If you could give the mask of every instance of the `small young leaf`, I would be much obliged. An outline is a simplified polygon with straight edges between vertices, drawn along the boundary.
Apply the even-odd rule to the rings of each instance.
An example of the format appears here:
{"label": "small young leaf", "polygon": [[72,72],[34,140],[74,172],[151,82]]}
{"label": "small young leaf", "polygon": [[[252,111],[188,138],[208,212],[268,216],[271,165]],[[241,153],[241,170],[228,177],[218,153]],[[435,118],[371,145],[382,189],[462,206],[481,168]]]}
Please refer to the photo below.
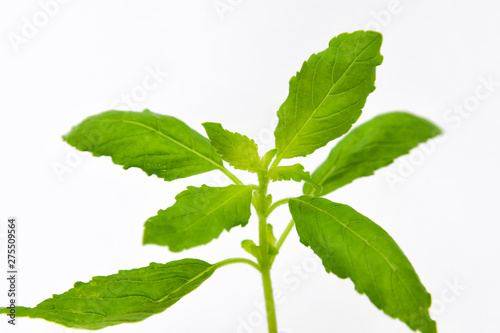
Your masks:
{"label": "small young leaf", "polygon": [[267,243],[270,245],[276,245],[276,239],[274,235],[273,228],[274,227],[270,224],[267,224],[266,229],[267,227]]}
{"label": "small young leaf", "polygon": [[275,238],[273,230],[273,226],[271,224],[267,224],[267,236],[268,250],[268,254],[272,255],[274,256],[278,254],[278,251],[276,247],[275,248],[276,242],[276,238]]}
{"label": "small young leaf", "polygon": [[[260,262],[262,257],[261,254],[261,248],[254,243],[254,241],[246,239],[242,241],[241,245],[243,249],[247,252],[252,255]],[[275,246],[276,244],[276,239],[273,232],[273,228],[271,224],[267,224],[266,236],[268,245],[268,254],[275,256],[279,253]]]}
{"label": "small young leaf", "polygon": [[92,152],[93,156],[111,156],[114,163],[121,165],[126,169],[133,167],[140,168],[149,175],[154,174],[168,181],[203,173],[211,170],[224,168],[220,157],[207,139],[181,121],[173,117],[153,113],[148,110],[141,112],[110,111],[89,117],[73,128],[67,135],[63,136],[64,140],[79,150]]}
{"label": "small young leaf", "polygon": [[205,185],[199,188],[190,186],[184,191],[176,196],[176,203],[165,210],[160,210],[156,216],[149,218],[145,224],[143,243],[148,244],[167,245],[171,251],[177,252],[200,245],[205,244],[218,237],[224,229],[229,230],[237,225],[246,226],[250,217],[250,210],[252,189],[248,186],[240,185],[232,185],[225,187],[209,187]]}
{"label": "small young leaf", "polygon": [[350,278],[353,282],[357,291],[362,294],[366,293],[373,304],[393,318],[398,318],[407,324],[413,330],[419,330],[424,333],[436,333],[436,323],[430,318],[428,310],[431,304],[431,298],[424,287],[409,261],[395,241],[379,226],[347,205],[338,204],[322,198],[315,198],[308,196],[302,196],[289,201],[289,205],[301,242],[312,249],[322,260],[327,272],[331,272],[342,278]]}
{"label": "small young leaf", "polygon": [[[16,306],[16,317],[22,317],[41,318],[67,327],[91,330],[95,330],[123,323],[139,322],[155,314],[162,312],[199,286],[214,273],[215,267],[201,260],[193,259],[185,259],[164,264],[151,263],[149,266],[137,269],[119,271],[119,273],[108,276],[96,276],[88,283],[76,282],[73,288],[62,294],[56,295],[42,302],[33,308]],[[9,313],[10,308],[0,308],[0,313]]]}
{"label": "small young leaf", "polygon": [[264,169],[267,169],[269,166],[271,162],[276,155],[277,150],[276,149],[272,149],[265,153],[265,154],[263,158],[262,159],[262,164]]}
{"label": "small young leaf", "polygon": [[[324,187],[318,194],[325,195],[349,183],[358,178],[373,175],[376,169],[389,165],[396,158],[407,153],[420,144],[440,134],[442,130],[427,120],[405,112],[393,112],[380,115],[354,129],[338,142],[324,163],[316,169],[312,175],[312,181]],[[310,194],[314,191],[307,183],[304,187],[304,194]]]}
{"label": "small young leaf", "polygon": [[248,240],[242,240],[241,245],[242,247],[245,251],[253,256],[260,262],[261,258],[261,254],[259,248],[254,242],[254,241],[246,239]]}
{"label": "small young leaf", "polygon": [[287,180],[285,181],[293,180],[299,182],[303,180],[310,181],[310,173],[305,171],[304,172],[304,167],[300,164],[295,164],[291,166],[279,166],[271,168],[268,173],[268,177],[273,181],[278,181]]}
{"label": "small young leaf", "polygon": [[222,157],[226,161],[232,166],[238,169],[254,172],[258,172],[261,168],[261,160],[258,154],[258,149],[257,144],[246,136],[225,130],[219,123],[213,123],[207,122],[202,124],[204,127],[211,141],[212,145]]}
{"label": "small young leaf", "polygon": [[271,206],[272,202],[272,196],[271,194],[267,194],[265,198],[265,200],[261,200],[261,195],[259,191],[254,191],[252,198],[252,202],[256,211],[259,212],[266,212],[269,207]]}
{"label": "small young leaf", "polygon": [[350,34],[346,33],[339,35],[331,40],[327,49],[317,54],[313,54],[303,65],[300,71],[290,80],[289,89],[289,95],[278,111],[279,122],[275,132],[277,155],[277,159],[290,158],[307,155],[324,146],[330,141],[339,137],[347,132],[358,118],[369,94],[375,89],[375,68],[382,63],[382,57],[379,52],[382,41],[382,34],[371,31],[357,31]]}

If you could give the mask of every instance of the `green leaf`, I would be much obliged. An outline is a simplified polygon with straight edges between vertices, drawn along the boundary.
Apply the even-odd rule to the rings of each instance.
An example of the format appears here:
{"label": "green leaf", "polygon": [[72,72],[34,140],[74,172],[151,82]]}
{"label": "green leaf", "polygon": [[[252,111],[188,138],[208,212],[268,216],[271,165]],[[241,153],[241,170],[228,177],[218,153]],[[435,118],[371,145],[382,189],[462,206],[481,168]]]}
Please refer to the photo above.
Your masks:
{"label": "green leaf", "polygon": [[246,239],[241,242],[241,246],[245,251],[253,256],[260,262],[261,260],[261,256],[260,249],[254,242],[254,241]]}
{"label": "green leaf", "polygon": [[279,166],[271,168],[268,173],[268,177],[273,181],[278,181],[287,180],[285,181],[293,180],[299,182],[303,180],[310,180],[310,173],[305,171],[304,172],[304,167],[300,164],[295,164],[291,166]]}
{"label": "green leaf", "polygon": [[168,181],[198,174],[217,169],[224,169],[221,158],[210,144],[209,140],[179,120],[173,117],[153,113],[148,110],[141,112],[110,111],[89,117],[73,128],[67,135],[63,136],[64,140],[81,151],[89,151],[95,156],[111,156],[114,163],[121,165],[126,169],[133,167],[139,167],[149,175],[154,174]]}
{"label": "green leaf", "polygon": [[258,154],[258,149],[257,144],[246,136],[225,130],[219,123],[213,123],[207,122],[202,124],[204,127],[210,140],[212,145],[225,161],[237,169],[245,170],[253,172],[257,172],[262,169],[261,160]]}
{"label": "green leaf", "polygon": [[[241,242],[241,245],[244,250],[256,258],[260,264],[262,259],[261,252],[261,247],[256,245],[254,241],[246,239]],[[267,254],[274,256],[278,254],[278,251],[275,246],[276,244],[276,239],[273,232],[273,227],[271,224],[267,224],[266,229],[266,237],[268,245]]]}
{"label": "green leaf", "polygon": [[263,168],[267,170],[272,160],[276,155],[277,150],[276,149],[272,149],[265,153],[265,154],[262,159],[262,162]]}
{"label": "green leaf", "polygon": [[[139,322],[170,307],[184,296],[194,290],[213,274],[216,267],[200,260],[194,259],[185,259],[164,264],[151,263],[148,267],[129,270],[122,270],[116,274],[108,276],[96,276],[88,283],[76,282],[73,288],[62,294],[53,296],[33,308],[25,307],[16,307],[16,317],[23,317],[40,318],[63,325],[67,327],[91,330],[95,330],[123,323]],[[9,308],[0,308],[0,313],[9,313]]]}
{"label": "green leaf", "polygon": [[339,35],[331,40],[327,49],[317,54],[313,54],[303,65],[297,75],[290,80],[289,95],[278,111],[279,122],[275,132],[277,155],[277,161],[286,158],[305,156],[324,146],[330,141],[339,137],[347,132],[358,118],[369,94],[375,89],[375,68],[382,63],[382,57],[379,53],[382,41],[382,34],[371,31],[357,31],[350,34],[346,33]]}
{"label": "green leaf", "polygon": [[424,333],[436,333],[436,325],[429,315],[428,309],[431,304],[431,298],[424,287],[411,264],[395,241],[379,226],[347,205],[338,204],[322,198],[315,198],[308,196],[302,196],[289,201],[289,205],[301,242],[312,249],[322,260],[327,272],[331,272],[342,278],[350,278],[354,283],[356,290],[362,294],[366,293],[373,304],[393,318],[398,318],[407,324],[413,330],[419,330]]}
{"label": "green leaf", "polygon": [[[427,120],[405,112],[391,112],[376,117],[354,129],[338,142],[324,163],[318,167],[312,176],[312,181],[323,187],[321,195],[327,194],[349,183],[358,178],[373,175],[376,169],[389,165],[396,158],[407,153],[421,143],[442,133],[440,129]],[[309,194],[314,191],[307,183],[304,187],[304,193]]]}
{"label": "green leaf", "polygon": [[274,227],[270,224],[267,224],[266,227],[266,232],[267,236],[266,237],[268,245],[272,245],[272,246],[276,245],[276,239],[274,235],[273,228]]}
{"label": "green leaf", "polygon": [[267,224],[266,228],[267,234],[266,232],[266,237],[268,245],[268,254],[273,255],[273,256],[277,255],[279,251],[277,250],[276,245],[276,239],[274,235],[273,228],[274,227],[270,224]]}
{"label": "green leaf", "polygon": [[261,213],[264,214],[271,205],[272,203],[272,195],[270,194],[265,195],[265,199],[263,201],[262,199],[260,191],[254,191],[252,198],[252,202],[256,211]]}
{"label": "green leaf", "polygon": [[230,185],[226,187],[211,187],[204,185],[199,188],[191,186],[176,196],[176,203],[165,210],[160,210],[156,216],[149,218],[145,224],[143,243],[148,244],[167,245],[171,251],[177,252],[207,243],[219,236],[224,229],[229,230],[237,225],[246,226],[250,217],[250,211],[252,188],[244,185]]}

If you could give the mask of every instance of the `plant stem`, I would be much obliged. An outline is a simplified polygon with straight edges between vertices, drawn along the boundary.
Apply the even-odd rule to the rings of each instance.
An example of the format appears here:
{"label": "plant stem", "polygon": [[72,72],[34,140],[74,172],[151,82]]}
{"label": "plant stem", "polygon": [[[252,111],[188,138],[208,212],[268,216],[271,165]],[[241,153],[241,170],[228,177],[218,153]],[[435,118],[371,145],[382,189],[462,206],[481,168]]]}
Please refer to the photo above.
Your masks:
{"label": "plant stem", "polygon": [[275,209],[284,204],[287,204],[290,199],[291,198],[285,198],[280,200],[279,200],[275,202],[268,208],[267,215],[269,216]]}
{"label": "plant stem", "polygon": [[227,176],[236,184],[239,185],[243,185],[242,181],[237,178],[234,174],[224,167],[223,167],[218,170],[220,170]]}
{"label": "plant stem", "polygon": [[264,294],[265,298],[268,326],[269,333],[277,333],[277,324],[275,306],[272,286],[270,274],[270,266],[269,268],[262,270],[262,278],[264,289]]}
{"label": "plant stem", "polygon": [[277,333],[277,324],[273,292],[271,281],[270,272],[274,256],[269,254],[269,248],[267,232],[267,217],[269,214],[270,207],[267,206],[267,188],[269,183],[269,179],[267,176],[267,172],[259,172],[258,176],[259,180],[259,188],[257,191],[257,198],[258,202],[256,206],[256,210],[259,217],[259,233],[260,263],[265,299],[269,333]]}
{"label": "plant stem", "polygon": [[271,168],[278,166],[278,165],[281,161],[282,158],[277,156],[276,155],[276,159],[273,162],[271,166]]}
{"label": "plant stem", "polygon": [[260,272],[261,272],[261,268],[258,264],[251,260],[244,258],[230,258],[232,259],[227,259],[214,264],[215,267],[216,265],[216,269],[220,268],[227,265],[238,263],[242,263],[247,264],[253,267],[259,271]]}
{"label": "plant stem", "polygon": [[291,220],[283,232],[276,244],[276,248],[278,251],[281,247],[283,243],[292,229],[294,225],[294,221],[292,220]]}

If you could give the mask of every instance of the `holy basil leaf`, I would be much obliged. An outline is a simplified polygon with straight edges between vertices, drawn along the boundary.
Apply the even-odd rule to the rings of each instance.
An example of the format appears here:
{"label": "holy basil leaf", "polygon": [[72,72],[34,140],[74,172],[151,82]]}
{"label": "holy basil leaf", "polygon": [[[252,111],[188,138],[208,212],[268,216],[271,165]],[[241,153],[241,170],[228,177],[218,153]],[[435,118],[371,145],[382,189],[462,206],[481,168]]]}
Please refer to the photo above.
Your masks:
{"label": "holy basil leaf", "polygon": [[375,89],[375,68],[382,63],[382,57],[379,53],[382,41],[382,35],[372,31],[357,31],[351,34],[345,33],[331,39],[328,49],[313,55],[303,65],[300,71],[290,80],[288,97],[278,111],[279,122],[275,132],[277,153],[277,160],[307,155],[324,146],[330,141],[339,137],[347,132],[358,118],[369,94]]}
{"label": "holy basil leaf", "polygon": [[[373,175],[376,169],[389,165],[396,158],[407,153],[420,144],[442,133],[439,128],[427,120],[405,112],[393,112],[380,115],[354,129],[341,139],[333,149],[325,162],[316,169],[312,175],[312,181],[322,187],[321,195],[327,194],[349,183],[358,178]],[[304,187],[304,193],[309,194],[314,190],[307,183]]]}
{"label": "holy basil leaf", "polygon": [[323,198],[315,198],[308,196],[302,196],[289,201],[289,205],[301,242],[312,249],[322,260],[327,272],[331,272],[342,278],[350,278],[354,283],[356,290],[362,294],[366,293],[373,304],[393,318],[398,318],[407,324],[413,330],[419,330],[424,333],[437,333],[436,325],[429,315],[428,309],[431,304],[431,298],[424,287],[411,264],[395,241],[379,226],[347,205],[338,204]]}
{"label": "holy basil leaf", "polygon": [[202,124],[204,127],[210,140],[212,145],[221,156],[226,161],[232,166],[238,169],[245,170],[253,172],[257,172],[262,169],[261,164],[261,160],[258,154],[258,149],[257,144],[246,136],[225,130],[219,123],[212,123],[208,122]]}
{"label": "holy basil leaf", "polygon": [[154,174],[168,181],[198,174],[217,169],[223,169],[222,159],[210,144],[209,140],[179,120],[173,117],[153,113],[148,110],[141,112],[109,111],[87,118],[62,138],[71,145],[82,151],[90,151],[95,156],[111,156],[114,163],[121,165],[126,169],[133,167],[139,167],[149,175]]}
{"label": "holy basil leaf", "polygon": [[250,217],[250,210],[252,194],[252,188],[244,185],[232,185],[225,187],[211,187],[204,185],[199,188],[190,186],[184,191],[176,196],[176,203],[165,210],[160,210],[156,216],[149,218],[145,224],[143,243],[148,244],[167,245],[171,251],[177,252],[207,243],[219,236],[224,229],[229,230],[237,225],[246,226]]}
{"label": "holy basil leaf", "polygon": [[[129,270],[122,270],[116,274],[108,276],[96,276],[88,283],[76,282],[73,288],[62,294],[56,295],[42,302],[33,308],[25,307],[16,307],[16,317],[22,317],[41,318],[67,327],[91,330],[95,330],[123,323],[139,322],[170,307],[184,296],[194,290],[213,274],[216,267],[203,261],[195,259],[185,259],[164,264],[151,263],[148,267]],[[8,313],[10,308],[0,308],[0,313]]]}
{"label": "holy basil leaf", "polygon": [[299,182],[303,180],[310,180],[310,172],[304,171],[304,167],[300,164],[295,164],[291,166],[279,166],[271,168],[268,173],[268,177],[273,181],[292,180]]}

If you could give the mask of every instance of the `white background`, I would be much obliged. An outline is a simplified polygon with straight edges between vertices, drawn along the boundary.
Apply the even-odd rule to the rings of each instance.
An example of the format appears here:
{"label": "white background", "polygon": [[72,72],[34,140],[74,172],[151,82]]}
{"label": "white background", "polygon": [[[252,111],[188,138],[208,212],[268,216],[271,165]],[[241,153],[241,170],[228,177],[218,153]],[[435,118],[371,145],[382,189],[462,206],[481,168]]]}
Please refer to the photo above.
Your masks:
{"label": "white background", "polygon": [[[348,204],[387,229],[407,254],[433,298],[432,316],[438,321],[439,332],[500,332],[499,241],[500,225],[498,216],[500,177],[499,135],[500,69],[500,2],[492,0],[400,1],[246,1],[242,0],[150,1],[62,1],[43,9],[48,0],[36,1],[3,1],[0,5],[1,170],[0,251],[5,254],[6,218],[15,215],[19,220],[19,304],[31,307],[54,294],[65,292],[77,281],[88,281],[93,276],[191,256],[213,263],[231,256],[247,256],[239,246],[241,239],[257,237],[256,219],[244,229],[236,228],[210,244],[174,255],[165,248],[141,245],[144,220],[172,204],[174,196],[188,185],[227,184],[217,171],[168,183],[134,169],[126,171],[106,157],[97,158],[77,152],[62,141],[61,136],[86,117],[115,107],[140,111],[146,107],[155,112],[174,115],[204,134],[201,121],[222,122],[226,128],[254,137],[263,151],[271,148],[277,110],[288,94],[288,81],[312,53],[326,49],[329,40],[340,33],[369,28],[383,32],[384,63],[377,70],[376,91],[369,97],[359,124],[385,111],[407,110],[434,121],[447,132],[444,137],[418,149],[368,178],[361,179],[327,196],[332,200]],[[401,333],[411,331],[402,323],[387,317],[353,289],[352,282],[325,273],[310,250],[301,245],[293,230],[273,268],[274,287],[282,293],[277,312],[280,330],[289,333],[324,332],[348,333],[367,332]],[[163,313],[139,323],[106,328],[104,332],[267,332],[259,304],[263,299],[259,275],[250,267],[236,265],[223,268],[203,285]],[[2,315],[1,332],[73,332],[58,325],[39,320],[21,318],[13,329]],[[327,155],[334,142],[305,159],[296,159],[312,171]],[[272,185],[276,198],[300,194],[301,185]],[[290,218],[284,206],[271,218],[279,234]],[[6,280],[0,278],[0,298],[6,303]],[[247,183],[255,180],[238,172]],[[0,255],[3,272],[5,255]],[[156,70],[156,82],[149,74]]]}

